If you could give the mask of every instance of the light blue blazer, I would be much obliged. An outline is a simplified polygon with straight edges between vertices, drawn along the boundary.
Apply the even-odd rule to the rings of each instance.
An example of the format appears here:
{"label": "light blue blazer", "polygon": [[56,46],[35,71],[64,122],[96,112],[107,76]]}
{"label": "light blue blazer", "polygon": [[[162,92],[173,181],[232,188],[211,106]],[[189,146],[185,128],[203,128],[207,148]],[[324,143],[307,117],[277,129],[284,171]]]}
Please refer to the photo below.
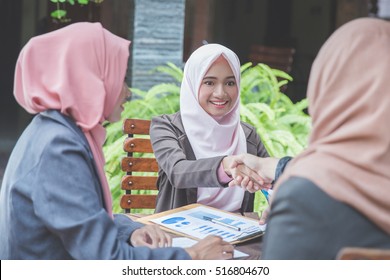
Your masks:
{"label": "light blue blazer", "polygon": [[83,133],[71,119],[54,110],[50,110],[36,115],[19,139],[10,157],[3,179],[0,195],[0,259],[142,259],[191,259],[183,248],[150,249],[146,247],[133,247],[128,243],[129,237],[135,229],[143,226],[120,214],[111,219],[105,210],[101,188],[91,151]]}

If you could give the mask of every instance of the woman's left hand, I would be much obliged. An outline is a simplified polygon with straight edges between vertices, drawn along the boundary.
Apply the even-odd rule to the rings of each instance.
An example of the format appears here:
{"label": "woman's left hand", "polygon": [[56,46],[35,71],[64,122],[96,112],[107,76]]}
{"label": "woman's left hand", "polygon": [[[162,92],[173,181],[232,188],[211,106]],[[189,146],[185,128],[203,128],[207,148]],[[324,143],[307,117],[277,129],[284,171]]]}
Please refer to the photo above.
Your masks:
{"label": "woman's left hand", "polygon": [[159,226],[155,225],[147,225],[134,231],[130,237],[130,242],[134,247],[142,246],[146,246],[150,248],[166,247],[170,247],[172,244],[172,239],[170,235],[162,230],[161,230]]}

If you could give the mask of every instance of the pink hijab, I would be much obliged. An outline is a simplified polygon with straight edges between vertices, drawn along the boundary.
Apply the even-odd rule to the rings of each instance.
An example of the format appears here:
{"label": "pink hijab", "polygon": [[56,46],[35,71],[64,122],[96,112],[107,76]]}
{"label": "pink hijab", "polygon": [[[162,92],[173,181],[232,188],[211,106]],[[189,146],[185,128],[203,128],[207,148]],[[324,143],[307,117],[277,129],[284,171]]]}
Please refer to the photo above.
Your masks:
{"label": "pink hijab", "polygon": [[356,209],[390,234],[390,131],[389,127],[390,115],[390,80],[388,76],[390,72],[390,23],[379,19],[364,18],[351,21],[337,30],[322,47],[311,69],[307,95],[309,100],[309,107],[313,126],[307,150],[291,162],[282,177],[278,180],[276,188],[290,176],[301,176],[311,180],[332,197],[349,205]]}
{"label": "pink hijab", "polygon": [[[236,54],[228,48],[218,44],[208,44],[199,48],[192,53],[185,65],[183,81],[182,80],[180,95],[180,111],[185,131],[195,155],[197,159],[207,158],[224,155],[231,155],[243,153],[247,152],[246,138],[240,123],[240,114],[239,110],[240,96],[238,96],[237,100],[231,111],[224,116],[217,119],[211,116],[203,109],[199,103],[198,98],[199,89],[204,76],[214,61],[218,59],[221,55],[226,59],[230,66],[234,75],[239,90],[240,87],[240,62]],[[203,188],[199,185],[198,192],[198,202],[229,211],[236,211],[241,207],[244,191],[239,187],[222,188],[218,187],[212,188]]]}
{"label": "pink hijab", "polygon": [[106,132],[102,124],[112,112],[116,103],[119,99],[127,68],[130,42],[115,35],[104,29],[100,23],[75,23],[56,31],[32,38],[21,51],[17,63],[15,73],[14,94],[18,103],[30,113],[35,114],[50,109],[58,110],[63,114],[71,117],[82,130],[86,137],[93,153],[103,192],[106,210],[112,217],[112,200],[108,183],[104,170],[105,161],[102,149],[105,140]]}

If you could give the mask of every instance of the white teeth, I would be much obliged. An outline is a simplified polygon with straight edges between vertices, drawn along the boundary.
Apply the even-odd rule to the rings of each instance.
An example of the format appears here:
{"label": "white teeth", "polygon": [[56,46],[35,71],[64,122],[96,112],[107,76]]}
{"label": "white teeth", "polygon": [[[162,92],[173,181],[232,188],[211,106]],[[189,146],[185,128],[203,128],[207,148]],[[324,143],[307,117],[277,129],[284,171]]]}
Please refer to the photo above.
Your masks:
{"label": "white teeth", "polygon": [[210,102],[216,105],[220,105],[219,106],[223,105],[227,103],[227,101],[223,102]]}

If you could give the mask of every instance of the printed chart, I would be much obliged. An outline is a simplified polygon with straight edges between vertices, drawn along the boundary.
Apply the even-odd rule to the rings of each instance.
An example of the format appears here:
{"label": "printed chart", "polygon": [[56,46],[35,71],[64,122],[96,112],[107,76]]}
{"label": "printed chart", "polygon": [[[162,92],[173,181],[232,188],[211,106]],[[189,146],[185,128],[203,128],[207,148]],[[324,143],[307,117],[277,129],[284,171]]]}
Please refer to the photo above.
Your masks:
{"label": "printed chart", "polygon": [[231,242],[245,239],[254,235],[260,235],[265,231],[265,226],[260,226],[257,221],[249,219],[248,218],[224,212],[201,206],[194,208],[153,219],[150,220],[155,223],[181,233],[201,239],[209,235],[214,235],[221,236],[226,242]]}

